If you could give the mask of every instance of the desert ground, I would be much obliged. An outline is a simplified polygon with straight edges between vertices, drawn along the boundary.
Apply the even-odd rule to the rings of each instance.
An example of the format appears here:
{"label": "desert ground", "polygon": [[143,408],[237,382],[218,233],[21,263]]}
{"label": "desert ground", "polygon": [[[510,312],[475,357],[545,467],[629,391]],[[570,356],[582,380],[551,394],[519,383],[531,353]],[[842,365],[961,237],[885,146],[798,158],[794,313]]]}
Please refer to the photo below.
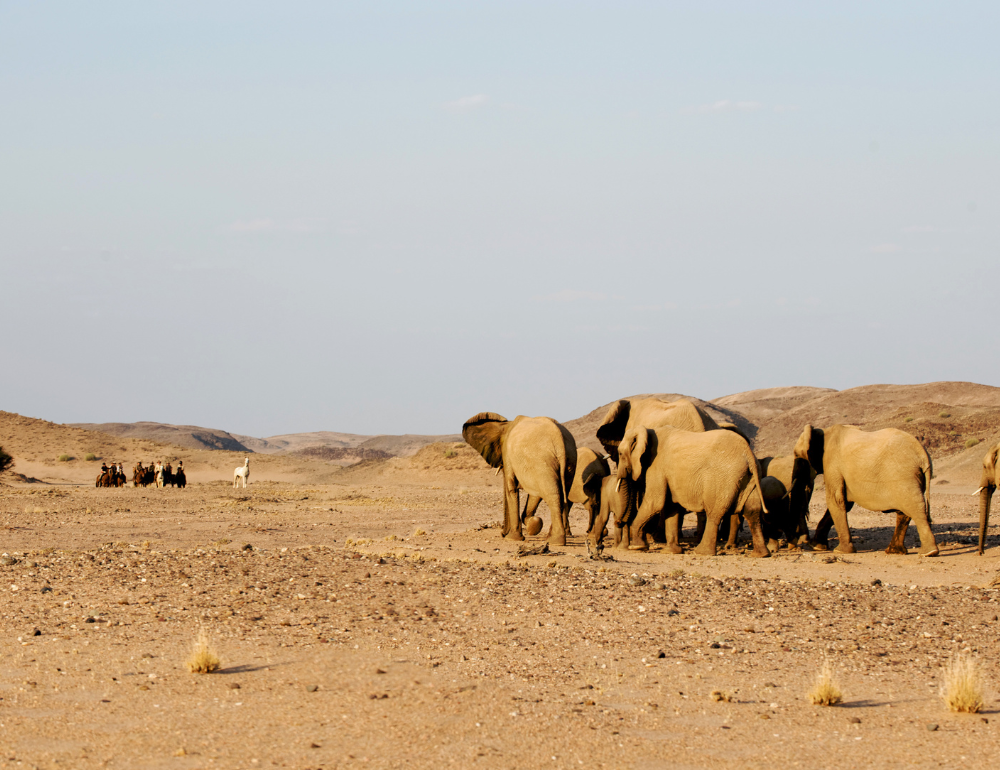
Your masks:
{"label": "desert ground", "polygon": [[[840,392],[809,388],[773,389],[704,402],[751,433],[757,455],[787,453],[804,423],[908,429],[924,441],[936,463],[931,506],[941,557],[917,557],[914,526],[908,534],[909,556],[885,555],[895,516],[856,509],[850,513],[857,554],[784,549],[770,559],[753,559],[741,549],[713,557],[611,551],[612,561],[592,561],[584,545],[585,513],[575,506],[569,545],[526,557],[500,535],[500,481],[471,448],[456,441],[382,442],[407,448],[394,456],[346,465],[315,452],[252,454],[249,488],[232,489],[232,473],[245,453],[171,444],[0,413],[0,443],[18,463],[0,484],[0,629],[0,768],[498,767],[719,768],[768,767],[993,767],[1000,752],[1000,527],[993,525],[986,555],[976,555],[978,468],[986,447],[1000,439],[1000,390],[963,382],[919,386],[877,386]],[[94,489],[99,462],[81,460],[88,451],[108,460],[184,459],[188,488]],[[978,660],[986,687],[986,707],[978,714],[952,714],[939,696],[947,663],[962,649]],[[806,695],[826,662],[844,695],[838,706],[813,706]],[[222,660],[216,673],[193,674],[184,665],[202,633]],[[605,406],[566,425],[588,446]],[[813,526],[825,510],[821,484],[810,507]]]}

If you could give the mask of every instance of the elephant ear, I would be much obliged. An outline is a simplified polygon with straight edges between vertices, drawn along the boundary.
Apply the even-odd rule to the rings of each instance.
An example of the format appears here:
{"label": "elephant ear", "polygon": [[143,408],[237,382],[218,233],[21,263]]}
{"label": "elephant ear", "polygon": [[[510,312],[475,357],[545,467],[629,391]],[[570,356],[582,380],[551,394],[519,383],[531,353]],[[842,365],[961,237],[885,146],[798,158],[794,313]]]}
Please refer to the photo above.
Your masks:
{"label": "elephant ear", "polygon": [[984,469],[984,478],[989,477],[989,483],[995,484],[996,480],[996,474],[998,458],[1000,454],[1000,442],[985,455],[983,463]]}
{"label": "elephant ear", "polygon": [[752,447],[753,445],[748,435],[739,427],[735,423],[729,422],[722,422],[717,424],[721,430],[727,430],[736,434],[742,438]]}
{"label": "elephant ear", "polygon": [[611,405],[596,432],[596,436],[610,457],[617,463],[619,457],[619,446],[624,436],[630,414],[631,404],[628,400],[622,399]]}
{"label": "elephant ear", "polygon": [[644,470],[648,463],[649,438],[650,430],[645,428],[638,428],[634,434],[634,439],[629,440],[630,448],[632,477],[634,481],[638,481],[641,477]]}
{"label": "elephant ear", "polygon": [[817,474],[823,473],[823,461],[825,438],[824,431],[813,427],[811,424],[807,424],[804,428],[796,443],[794,450],[794,456],[808,461]]}
{"label": "elephant ear", "polygon": [[465,441],[479,452],[491,467],[497,468],[502,466],[502,438],[509,424],[505,417],[495,413],[482,412],[467,420],[463,426],[462,434]]}

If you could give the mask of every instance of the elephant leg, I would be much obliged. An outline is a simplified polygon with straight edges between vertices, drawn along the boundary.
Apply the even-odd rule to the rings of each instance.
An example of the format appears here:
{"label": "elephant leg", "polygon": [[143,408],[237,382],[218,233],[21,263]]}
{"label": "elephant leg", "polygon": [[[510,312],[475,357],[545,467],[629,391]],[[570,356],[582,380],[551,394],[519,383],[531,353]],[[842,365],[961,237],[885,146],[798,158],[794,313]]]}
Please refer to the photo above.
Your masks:
{"label": "elephant leg", "polygon": [[683,552],[680,542],[681,522],[683,514],[680,511],[665,511],[665,545],[664,550],[670,553],[679,554]]}
{"label": "elephant leg", "polygon": [[890,543],[885,552],[888,554],[896,554],[907,555],[908,551],[905,545],[905,536],[910,522],[910,518],[901,512],[896,510],[896,523]]}
{"label": "elephant leg", "polygon": [[567,532],[566,524],[568,520],[569,508],[572,504],[567,501],[562,501],[557,498],[546,500],[552,514],[548,540],[551,545],[558,545],[562,546],[566,544]]}
{"label": "elephant leg", "polygon": [[704,512],[698,512],[699,525],[702,530],[702,536],[697,546],[693,551],[696,555],[709,556],[715,556],[717,553],[717,545],[719,524],[723,514],[714,514],[709,516]]}
{"label": "elephant leg", "polygon": [[516,480],[512,477],[508,479],[505,473],[504,522],[503,536],[507,539],[517,541],[524,541],[519,513],[519,494]]}
{"label": "elephant leg", "polygon": [[529,517],[536,515],[536,513],[541,501],[541,497],[533,495],[526,495],[526,503],[525,508],[520,518],[522,523],[526,521]]}
{"label": "elephant leg", "polygon": [[725,546],[728,550],[734,548],[737,544],[739,530],[742,526],[741,516],[735,512],[728,517],[728,528]]}
{"label": "elephant leg", "polygon": [[647,533],[651,538],[654,543],[666,543],[665,520],[665,515],[661,512],[652,520],[647,528]]}
{"label": "elephant leg", "polygon": [[600,506],[598,499],[591,497],[593,498],[589,498],[585,506],[588,516],[588,521],[587,532],[589,533],[593,529],[595,521],[597,517]]}
{"label": "elephant leg", "polygon": [[812,539],[810,541],[816,550],[821,551],[829,550],[829,533],[834,523],[828,508],[821,519],[818,523]]}
{"label": "elephant leg", "polygon": [[764,534],[762,522],[762,515],[760,511],[751,511],[747,513],[746,520],[751,536],[752,547],[751,556],[759,558],[766,558],[772,555],[768,547]]}
{"label": "elephant leg", "polygon": [[920,556],[937,556],[939,552],[925,506],[925,502],[922,495],[918,499],[908,502],[906,506],[901,506],[901,510],[897,514],[897,525],[892,544],[896,544],[897,534],[899,535],[898,545],[903,546],[903,552],[906,553],[903,539],[905,532],[905,524],[900,534],[900,519],[905,519],[907,525],[911,517],[916,525],[920,541]]}
{"label": "elephant leg", "polygon": [[[696,512],[696,530],[694,539],[696,543],[702,543],[704,540],[706,529],[706,516],[705,512]],[[716,533],[718,528],[718,521],[716,524]]]}
{"label": "elephant leg", "polygon": [[648,545],[645,536],[645,528],[657,514],[663,510],[663,500],[654,503],[654,496],[647,491],[639,508],[631,528],[632,536],[629,546],[629,550],[648,550]]}
{"label": "elephant leg", "polygon": [[853,543],[847,519],[847,512],[851,504],[847,502],[846,490],[843,481],[839,479],[832,479],[827,477],[827,506],[838,534],[839,543],[835,550],[840,553],[855,553],[856,549]]}
{"label": "elephant leg", "polygon": [[602,499],[599,509],[595,516],[591,510],[592,520],[591,525],[588,531],[588,539],[595,548],[601,543],[605,535],[606,528],[610,512],[610,508],[609,501]]}

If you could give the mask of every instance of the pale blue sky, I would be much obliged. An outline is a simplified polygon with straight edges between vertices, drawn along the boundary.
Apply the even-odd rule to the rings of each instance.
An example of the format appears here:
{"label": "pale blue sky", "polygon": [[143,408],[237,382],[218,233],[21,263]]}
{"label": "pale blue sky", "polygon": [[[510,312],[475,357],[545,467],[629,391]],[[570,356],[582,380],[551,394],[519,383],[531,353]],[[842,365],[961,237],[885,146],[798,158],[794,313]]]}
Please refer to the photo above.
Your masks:
{"label": "pale blue sky", "polygon": [[972,380],[1000,386],[1000,342],[995,331],[1000,259],[1000,9],[988,3],[612,3],[554,2],[453,3],[327,2],[16,3],[0,1],[0,321],[4,328],[0,408],[58,421],[155,421],[202,424],[254,435],[325,429],[365,433],[454,432],[478,410],[571,417],[636,391],[677,391],[708,398],[753,388],[804,384],[841,388],[874,382]]}

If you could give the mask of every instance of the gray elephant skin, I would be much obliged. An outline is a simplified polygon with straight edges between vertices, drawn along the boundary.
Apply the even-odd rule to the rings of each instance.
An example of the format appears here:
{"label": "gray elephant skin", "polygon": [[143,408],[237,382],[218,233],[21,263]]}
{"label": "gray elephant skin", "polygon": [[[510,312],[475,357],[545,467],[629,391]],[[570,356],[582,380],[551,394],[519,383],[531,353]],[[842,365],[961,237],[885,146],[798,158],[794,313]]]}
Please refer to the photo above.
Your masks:
{"label": "gray elephant skin", "polygon": [[463,426],[462,434],[465,441],[479,452],[491,467],[502,469],[504,480],[504,521],[502,531],[504,537],[513,540],[524,540],[519,514],[519,489],[544,500],[553,514],[548,539],[552,545],[565,545],[568,530],[569,494],[576,468],[577,452],[575,440],[566,428],[552,418],[519,416],[511,422],[496,413],[482,412],[469,419]]}
{"label": "gray elephant skin", "polygon": [[855,503],[871,511],[897,512],[896,527],[886,553],[906,554],[905,535],[910,519],[916,523],[921,544],[920,554],[935,557],[939,552],[931,526],[930,503],[931,459],[918,440],[906,432],[892,428],[869,432],[848,425],[835,425],[823,430],[806,425],[795,445],[794,456],[807,460],[815,472],[825,476],[827,516],[818,524],[814,540],[821,546],[825,544],[830,522],[837,530],[840,541],[836,550],[843,553],[854,553],[856,549],[852,541],[847,515]]}
{"label": "gray elephant skin", "polygon": [[[694,553],[701,555],[715,555],[719,527],[725,516],[743,508],[750,495],[757,495],[762,511],[766,512],[756,460],[747,442],[735,433],[723,430],[696,433],[666,425],[656,430],[641,427],[627,431],[619,447],[618,478],[641,482],[645,491],[632,527],[640,542],[629,547],[644,551],[648,546],[643,537],[646,524],[663,511],[667,514],[666,551],[681,554],[679,539],[679,511],[700,512],[706,515],[705,531]],[[765,557],[770,555],[763,537],[760,516],[752,513],[748,518],[755,556]]]}

